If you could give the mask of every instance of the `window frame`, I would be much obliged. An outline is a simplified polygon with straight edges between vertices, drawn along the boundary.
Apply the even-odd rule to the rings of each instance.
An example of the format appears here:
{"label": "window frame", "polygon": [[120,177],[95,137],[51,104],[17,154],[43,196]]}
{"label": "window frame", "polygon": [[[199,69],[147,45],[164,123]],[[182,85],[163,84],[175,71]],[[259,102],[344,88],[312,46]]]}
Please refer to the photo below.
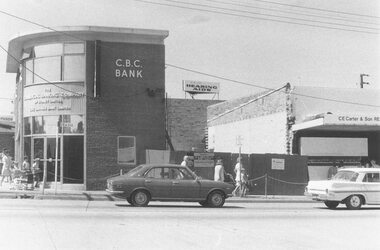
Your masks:
{"label": "window frame", "polygon": [[[117,164],[122,165],[136,165],[137,159],[136,139],[136,136],[117,136]],[[133,139],[134,157],[133,162],[128,162],[120,161],[120,149],[120,138],[131,138]]]}

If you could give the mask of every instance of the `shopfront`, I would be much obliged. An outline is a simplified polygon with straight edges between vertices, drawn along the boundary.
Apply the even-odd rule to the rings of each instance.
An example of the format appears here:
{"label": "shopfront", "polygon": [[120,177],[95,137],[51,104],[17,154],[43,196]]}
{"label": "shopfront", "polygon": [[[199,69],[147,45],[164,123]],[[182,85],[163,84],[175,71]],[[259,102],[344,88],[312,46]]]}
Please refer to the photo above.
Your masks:
{"label": "shopfront", "polygon": [[63,27],[54,32],[49,30],[20,36],[10,41],[9,46],[10,55],[7,62],[7,72],[17,73],[15,109],[15,159],[20,163],[25,155],[33,163],[37,158],[41,169],[47,169],[47,185],[63,188],[94,189],[103,188],[107,177],[127,170],[139,163],[137,157],[145,148],[158,149],[165,149],[165,108],[163,99],[165,94],[164,69],[164,49],[163,40],[168,35],[168,31],[130,29],[126,28],[92,27]]}

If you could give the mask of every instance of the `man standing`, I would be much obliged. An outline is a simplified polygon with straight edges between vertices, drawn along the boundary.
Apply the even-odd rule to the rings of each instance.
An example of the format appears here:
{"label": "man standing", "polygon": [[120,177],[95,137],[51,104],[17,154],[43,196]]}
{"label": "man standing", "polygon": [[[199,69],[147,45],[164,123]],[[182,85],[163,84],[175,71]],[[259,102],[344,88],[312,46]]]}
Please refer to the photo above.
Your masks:
{"label": "man standing", "polygon": [[224,174],[225,172],[222,159],[218,159],[216,163],[214,175],[214,181],[219,181],[224,182]]}

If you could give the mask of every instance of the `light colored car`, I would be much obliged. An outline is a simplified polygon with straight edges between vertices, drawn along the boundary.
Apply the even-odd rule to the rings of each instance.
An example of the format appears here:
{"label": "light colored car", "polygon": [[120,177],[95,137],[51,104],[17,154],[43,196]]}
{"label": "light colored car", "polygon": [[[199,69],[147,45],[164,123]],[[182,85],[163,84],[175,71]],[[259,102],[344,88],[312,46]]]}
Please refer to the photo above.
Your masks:
{"label": "light colored car", "polygon": [[323,201],[328,208],[334,209],[340,204],[345,204],[348,209],[360,209],[362,205],[366,204],[371,205],[380,205],[380,168],[347,168],[343,169],[340,169],[337,173],[331,180],[309,181],[309,182],[305,190],[305,195],[312,197],[312,200]]}
{"label": "light colored car", "polygon": [[231,196],[234,186],[227,183],[203,179],[194,174],[190,169],[184,166],[171,164],[144,164],[133,169],[124,175],[111,178],[107,180],[107,191],[113,196],[126,199],[132,206],[147,206],[150,200],[167,201],[184,201],[199,202],[202,206],[215,207],[222,207],[227,197]]}

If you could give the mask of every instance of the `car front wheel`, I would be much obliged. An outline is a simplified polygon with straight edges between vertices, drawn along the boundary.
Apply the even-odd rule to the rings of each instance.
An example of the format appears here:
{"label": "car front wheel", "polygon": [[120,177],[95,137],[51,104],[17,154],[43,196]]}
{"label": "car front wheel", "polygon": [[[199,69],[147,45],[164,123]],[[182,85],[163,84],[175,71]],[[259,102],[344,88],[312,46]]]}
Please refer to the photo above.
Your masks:
{"label": "car front wheel", "polygon": [[147,206],[150,200],[149,194],[144,190],[138,190],[134,192],[131,197],[131,202],[133,206],[144,207],[142,206]]}
{"label": "car front wheel", "polygon": [[351,195],[351,196],[347,198],[346,203],[346,207],[349,209],[360,209],[362,205],[363,201],[362,203],[362,198],[360,196],[356,195]]}
{"label": "car front wheel", "polygon": [[331,209],[335,209],[339,204],[339,202],[337,201],[326,201],[324,202],[327,207]]}
{"label": "car front wheel", "polygon": [[207,202],[208,206],[213,207],[222,207],[225,201],[225,198],[223,193],[219,191],[213,191],[208,197]]}

